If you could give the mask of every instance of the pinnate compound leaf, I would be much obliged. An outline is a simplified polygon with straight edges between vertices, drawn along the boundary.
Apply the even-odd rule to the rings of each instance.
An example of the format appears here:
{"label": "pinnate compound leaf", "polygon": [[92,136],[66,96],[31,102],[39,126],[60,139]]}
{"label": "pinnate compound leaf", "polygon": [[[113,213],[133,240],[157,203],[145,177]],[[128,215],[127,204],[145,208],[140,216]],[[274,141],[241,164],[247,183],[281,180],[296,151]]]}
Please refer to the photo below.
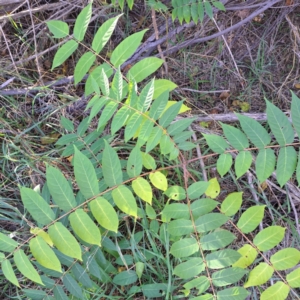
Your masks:
{"label": "pinnate compound leaf", "polygon": [[59,48],[54,57],[51,70],[52,70],[63,63],[64,62],[75,52],[78,47],[78,43],[76,41],[72,40],[71,40],[69,41],[68,41]]}
{"label": "pinnate compound leaf", "polygon": [[258,178],[260,182],[264,182],[273,172],[275,168],[276,161],[276,157],[273,150],[269,148],[265,149],[260,149],[258,155],[257,154],[255,165],[257,178]]}
{"label": "pinnate compound leaf", "polygon": [[18,287],[20,287],[14,271],[10,262],[7,258],[6,260],[5,260],[1,263],[1,267],[3,274],[8,281],[9,281]]}
{"label": "pinnate compound leaf", "polygon": [[76,200],[71,187],[69,183],[61,172],[61,171],[51,166],[47,166],[46,175],[47,184],[51,195],[55,203],[56,204],[57,204],[59,208],[66,212],[67,212],[73,209],[77,205]]}
{"label": "pinnate compound leaf", "polygon": [[248,273],[248,271],[241,268],[235,267],[231,268],[229,268],[215,272],[213,273],[212,278],[212,279],[214,286],[218,286],[219,287],[229,285],[238,282],[244,275]]}
{"label": "pinnate compound leaf", "polygon": [[232,265],[233,267],[246,268],[250,266],[254,261],[256,258],[258,254],[257,250],[250,245],[249,244],[245,244],[245,245],[238,250],[238,251],[241,255],[241,258],[236,262]]}
{"label": "pinnate compound leaf", "polygon": [[265,283],[272,277],[274,270],[273,268],[266,263],[260,263],[260,264],[250,271],[248,279],[244,286],[246,288],[253,286],[257,286],[261,285]]}
{"label": "pinnate compound leaf", "polygon": [[39,223],[43,225],[47,225],[53,221],[55,220],[55,215],[53,211],[51,209],[49,205],[38,193],[33,190],[29,188],[23,187],[21,187],[20,190],[22,201],[25,207],[29,212],[34,219]]}
{"label": "pinnate compound leaf", "polygon": [[171,247],[170,252],[174,257],[179,258],[183,257],[187,257],[193,254],[199,250],[199,246],[197,242],[198,241],[193,238],[184,238],[174,243]]}
{"label": "pinnate compound leaf", "polygon": [[99,197],[90,202],[90,208],[93,215],[100,225],[106,229],[116,232],[118,231],[118,224],[119,226],[118,216],[112,205],[104,198],[103,197]]}
{"label": "pinnate compound leaf", "polygon": [[30,240],[29,244],[31,252],[37,261],[39,263],[46,268],[60,272],[61,272],[61,264],[54,252],[45,241],[40,237],[38,236]]}
{"label": "pinnate compound leaf", "polygon": [[217,300],[244,300],[249,296],[249,292],[244,288],[240,287],[232,287],[218,292],[217,295]]}
{"label": "pinnate compound leaf", "polygon": [[291,112],[292,122],[296,131],[299,137],[300,135],[300,100],[295,93],[291,91],[292,95]]}
{"label": "pinnate compound leaf", "polygon": [[176,236],[180,236],[187,235],[193,232],[193,225],[191,220],[187,220],[179,219],[178,220],[174,220],[169,223],[168,226],[168,232],[172,235]]}
{"label": "pinnate compound leaf", "polygon": [[48,230],[48,232],[54,244],[59,251],[68,256],[74,258],[78,259],[81,261],[82,259],[81,254],[81,250],[80,246],[74,237],[62,223],[58,222],[56,222],[56,223],[50,226]]}
{"label": "pinnate compound leaf", "polygon": [[149,177],[151,184],[160,190],[165,191],[167,190],[168,186],[168,184],[166,176],[162,173],[160,171],[156,171],[156,172],[150,174]]}
{"label": "pinnate compound leaf", "polygon": [[96,53],[100,53],[100,52],[106,44],[110,38],[112,34],[121,15],[119,15],[115,17],[110,19],[103,23],[99,29],[97,31],[92,42],[92,48]]}
{"label": "pinnate compound leaf", "polygon": [[79,83],[83,78],[86,74],[94,62],[96,58],[95,54],[94,54],[91,52],[85,52],[80,58],[76,64],[74,72],[74,83],[75,85]]}
{"label": "pinnate compound leaf", "polygon": [[294,138],[294,132],[292,127],[286,115],[277,107],[270,102],[266,100],[267,110],[267,119],[270,126],[271,130],[280,146],[284,146],[293,142]]}
{"label": "pinnate compound leaf", "polygon": [[143,165],[142,164],[142,157],[141,153],[140,148],[136,146],[136,147],[133,148],[128,158],[127,163],[127,173],[131,179],[132,178],[139,176],[141,173]]}
{"label": "pinnate compound leaf", "polygon": [[118,285],[123,286],[132,284],[136,282],[138,278],[136,272],[135,272],[131,270],[127,270],[129,271],[124,271],[116,275],[113,279],[113,283]]}
{"label": "pinnate compound leaf", "polygon": [[118,156],[114,149],[109,145],[107,141],[105,141],[105,148],[103,152],[102,163],[103,176],[106,184],[110,187],[121,184],[123,181],[123,177],[122,173],[121,164]]}
{"label": "pinnate compound leaf", "polygon": [[218,269],[230,266],[231,265],[237,261],[241,256],[241,254],[234,250],[230,249],[224,249],[226,250],[222,250],[216,251],[207,255],[206,254],[206,258],[207,266],[212,269]]}
{"label": "pinnate compound leaf", "polygon": [[188,206],[186,205],[188,204],[180,203],[173,203],[165,206],[161,213],[164,216],[167,218],[180,219],[189,219],[190,215]]}
{"label": "pinnate compound leaf", "polygon": [[225,140],[225,139],[220,136],[212,134],[203,134],[204,137],[207,143],[211,150],[217,153],[221,154],[225,152],[229,147],[229,146]]}
{"label": "pinnate compound leaf", "polygon": [[205,192],[206,196],[210,197],[210,198],[214,199],[219,195],[220,191],[220,186],[218,181],[217,178],[213,178],[208,181],[209,185]]}
{"label": "pinnate compound leaf", "polygon": [[111,55],[111,62],[115,67],[119,67],[120,66],[128,59],[132,56],[140,44],[142,39],[144,35],[147,30],[143,30],[143,31],[138,32],[131,35],[122,41],[114,50]]}
{"label": "pinnate compound leaf", "polygon": [[187,191],[189,199],[192,200],[199,198],[204,194],[210,184],[209,182],[204,181],[200,181],[192,184],[188,187]]}
{"label": "pinnate compound leaf", "polygon": [[149,57],[143,59],[137,63],[132,67],[130,69],[128,73],[127,78],[129,79],[133,78],[136,83],[139,83],[152,74],[163,64],[163,60],[155,57]]}
{"label": "pinnate compound leaf", "polygon": [[95,169],[91,161],[82,153],[74,146],[74,168],[75,178],[81,192],[85,198],[86,199],[91,198],[99,194],[99,188],[98,181]]}
{"label": "pinnate compound leaf", "polygon": [[124,185],[121,185],[112,191],[112,196],[115,203],[121,211],[122,211],[127,214],[132,216],[137,217],[137,206],[136,201],[132,193],[129,188]]}
{"label": "pinnate compound leaf", "polygon": [[182,200],[186,198],[186,194],[184,188],[176,185],[177,186],[172,186],[167,189],[164,193],[166,195],[171,199],[174,200],[178,201]]}
{"label": "pinnate compound leaf", "polygon": [[284,237],[285,232],[285,228],[278,226],[271,226],[264,229],[257,234],[253,240],[254,245],[257,246],[258,249],[262,251],[266,251],[271,249],[274,247],[279,244]]}
{"label": "pinnate compound leaf", "polygon": [[209,234],[205,235],[200,238],[200,243],[203,250],[216,250],[222,248],[223,248],[228,245],[235,239],[236,239],[236,236],[230,232],[222,229]]}
{"label": "pinnate compound leaf", "polygon": [[101,235],[99,229],[88,215],[83,209],[77,209],[75,212],[71,213],[69,217],[70,223],[74,232],[78,235],[77,236],[85,242],[91,244],[98,245],[100,246],[101,239]]}
{"label": "pinnate compound leaf", "polygon": [[286,277],[287,280],[289,284],[292,288],[299,288],[300,286],[300,268],[298,268],[288,274]]}
{"label": "pinnate compound leaf", "polygon": [[152,199],[153,195],[151,186],[148,182],[148,181],[141,177],[138,177],[138,178],[132,181],[132,186],[133,190],[137,195],[139,197],[146,202],[150,204],[152,204]]}
{"label": "pinnate compound leaf", "polygon": [[229,194],[222,203],[221,206],[221,211],[227,216],[232,216],[240,209],[242,202],[242,192],[236,192]]}
{"label": "pinnate compound leaf", "polygon": [[266,130],[260,123],[253,119],[249,117],[240,114],[236,114],[240,122],[242,128],[245,133],[250,140],[257,148],[262,149],[270,144],[271,140],[270,136]]}
{"label": "pinnate compound leaf", "polygon": [[203,216],[202,216],[195,220],[195,225],[198,232],[206,232],[217,228],[226,223],[229,219],[229,217],[219,213],[210,213]]}
{"label": "pinnate compound leaf", "polygon": [[232,156],[228,153],[222,153],[219,157],[217,161],[217,170],[218,172],[221,176],[222,177],[229,171],[232,165]]}
{"label": "pinnate compound leaf", "polygon": [[67,23],[59,20],[49,20],[51,21],[46,21],[47,26],[53,35],[54,38],[63,38],[69,35],[69,28]]}
{"label": "pinnate compound leaf", "polygon": [[19,249],[14,254],[14,261],[19,271],[26,277],[32,281],[37,283],[43,286],[44,285],[37,271],[36,271],[26,255],[25,254],[23,250]]}
{"label": "pinnate compound leaf", "polygon": [[75,297],[80,299],[84,299],[83,296],[82,290],[78,283],[76,281],[71,275],[67,273],[67,274],[64,275],[62,279],[64,287]]}
{"label": "pinnate compound leaf", "polygon": [[250,152],[246,151],[240,151],[235,160],[235,166],[234,164],[235,171],[237,178],[239,178],[246,173],[249,169],[252,163],[252,156]]}
{"label": "pinnate compound leaf", "polygon": [[241,151],[242,150],[249,147],[249,144],[248,140],[246,136],[243,132],[236,128],[232,126],[226,124],[222,124],[222,128],[226,137],[231,145],[236,149]]}
{"label": "pinnate compound leaf", "polygon": [[298,264],[300,260],[300,251],[294,248],[286,248],[277,252],[271,256],[270,261],[275,269],[278,270],[286,270],[290,268],[292,268]]}
{"label": "pinnate compound leaf", "polygon": [[276,170],[276,174],[277,180],[281,187],[290,179],[292,175],[296,168],[297,162],[297,155],[296,151],[293,146],[287,146],[289,147],[284,147],[280,149],[278,159]]}
{"label": "pinnate compound leaf", "polygon": [[202,259],[200,258],[198,258],[194,257],[196,258],[192,258],[178,265],[174,268],[173,273],[174,274],[183,279],[188,279],[198,275],[199,274],[203,271],[205,267]]}
{"label": "pinnate compound leaf", "polygon": [[261,295],[260,300],[283,300],[287,298],[290,290],[289,286],[284,283],[280,281],[278,281],[273,285],[269,287],[264,291],[263,291]]}
{"label": "pinnate compound leaf", "polygon": [[265,206],[263,205],[261,206],[253,206],[247,209],[242,215],[239,220],[237,224],[237,226],[242,232],[247,234],[248,233],[252,232],[259,224],[262,220],[263,219]]}
{"label": "pinnate compound leaf", "polygon": [[74,36],[78,41],[82,41],[86,32],[87,28],[91,18],[92,12],[92,3],[89,3],[80,13],[77,17],[75,23],[73,32]]}
{"label": "pinnate compound leaf", "polygon": [[18,245],[18,243],[11,238],[0,232],[0,251],[7,252],[13,252],[14,250]]}

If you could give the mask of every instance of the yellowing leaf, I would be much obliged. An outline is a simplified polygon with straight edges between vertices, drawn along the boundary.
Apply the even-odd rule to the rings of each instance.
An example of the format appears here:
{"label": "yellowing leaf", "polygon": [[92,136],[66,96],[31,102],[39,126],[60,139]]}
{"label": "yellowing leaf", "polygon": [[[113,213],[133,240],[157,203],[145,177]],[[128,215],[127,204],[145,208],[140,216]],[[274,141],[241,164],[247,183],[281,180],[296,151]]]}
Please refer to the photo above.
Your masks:
{"label": "yellowing leaf", "polygon": [[40,140],[42,145],[46,145],[55,143],[57,141],[61,134],[59,133],[52,133],[54,134],[49,134],[51,135],[41,137],[41,139]]}
{"label": "yellowing leaf", "polygon": [[47,233],[43,230],[37,227],[30,229],[30,233],[34,234],[42,238],[43,238],[43,239],[49,246],[53,247],[53,242],[50,237],[48,233]]}
{"label": "yellowing leaf", "polygon": [[220,186],[217,180],[217,178],[213,178],[209,180],[209,184],[210,183],[206,191],[205,192],[206,196],[210,197],[210,198],[214,199],[219,195],[220,191]]}
{"label": "yellowing leaf", "polygon": [[141,177],[139,177],[132,182],[132,187],[135,193],[143,200],[150,204],[152,203],[152,199],[153,195],[152,193],[152,189],[148,181]]}
{"label": "yellowing leaf", "polygon": [[168,187],[168,183],[165,175],[158,171],[154,173],[151,173],[149,177],[152,184],[157,188],[163,191],[166,191]]}
{"label": "yellowing leaf", "polygon": [[[182,104],[178,114],[185,113],[187,111],[191,110],[191,108],[190,108],[184,104]],[[179,102],[177,101],[169,100],[171,101],[168,101],[166,106],[164,110],[161,115],[170,107],[175,104]]]}

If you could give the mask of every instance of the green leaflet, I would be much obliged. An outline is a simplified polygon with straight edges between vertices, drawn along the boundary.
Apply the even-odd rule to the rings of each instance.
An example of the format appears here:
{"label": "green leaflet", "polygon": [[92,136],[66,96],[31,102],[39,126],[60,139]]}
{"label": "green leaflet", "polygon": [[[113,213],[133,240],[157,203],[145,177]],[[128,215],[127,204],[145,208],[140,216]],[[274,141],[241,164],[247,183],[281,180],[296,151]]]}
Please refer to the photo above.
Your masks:
{"label": "green leaflet", "polygon": [[94,62],[96,58],[95,54],[94,54],[91,52],[85,52],[80,58],[76,64],[74,72],[74,83],[75,85],[79,83],[83,78],[86,74]]}
{"label": "green leaflet", "polygon": [[62,116],[61,117],[60,122],[61,126],[65,128],[68,131],[74,131],[74,125],[72,121]]}
{"label": "green leaflet", "polygon": [[228,231],[227,230],[219,229],[212,233],[205,235],[200,238],[200,242],[203,250],[216,250],[222,248],[223,248],[228,245],[235,239],[236,239],[235,235]]}
{"label": "green leaflet", "polygon": [[165,218],[182,219],[189,219],[190,217],[189,209],[187,205],[188,204],[178,203],[171,203],[173,204],[166,205],[162,211],[161,213]]}
{"label": "green leaflet", "polygon": [[136,145],[136,147],[132,149],[128,158],[127,165],[127,173],[131,179],[132,178],[139,176],[141,174],[143,165],[142,164],[142,157],[140,149]]}
{"label": "green leaflet", "polygon": [[208,278],[204,276],[200,276],[188,282],[183,285],[186,290],[191,290],[189,289],[195,288],[198,290],[198,294],[200,294],[204,292],[209,288],[210,284]]}
{"label": "green leaflet", "polygon": [[100,247],[101,241],[101,236],[100,232],[98,228],[86,212],[83,211],[83,209],[77,209],[76,211],[70,214],[69,218],[72,228],[79,238],[80,238],[85,242],[91,244],[99,245]]}
{"label": "green leaflet", "polygon": [[296,95],[295,93],[291,91],[292,95],[291,112],[292,122],[295,129],[299,137],[300,135],[300,100]]}
{"label": "green leaflet", "polygon": [[110,62],[116,67],[118,67],[122,65],[126,60],[132,56],[138,47],[144,35],[147,30],[144,30],[137,33],[135,33],[128,37],[124,40],[116,47],[112,53]]}
{"label": "green leaflet", "polygon": [[227,249],[223,250],[219,250],[214,252],[207,255],[206,256],[206,261],[209,268],[214,269],[219,269],[230,266],[231,265],[237,261],[241,256],[241,254],[234,250],[230,249]]}
{"label": "green leaflet", "polygon": [[81,287],[79,285],[73,277],[69,274],[65,274],[62,279],[64,287],[70,292],[73,296],[83,300],[84,299],[83,296]]}
{"label": "green leaflet", "polygon": [[252,156],[250,152],[246,151],[240,151],[235,159],[235,163],[234,165],[235,171],[237,178],[239,178],[246,173],[249,169],[252,163]]}
{"label": "green leaflet", "polygon": [[156,147],[160,140],[163,133],[160,127],[154,127],[147,142],[146,147],[146,152],[150,152],[154,147]]}
{"label": "green leaflet", "polygon": [[120,161],[118,156],[114,149],[110,146],[106,140],[105,141],[105,148],[103,152],[102,163],[103,176],[106,184],[110,187],[112,187],[120,184],[123,182],[123,178]]}
{"label": "green leaflet", "polygon": [[221,211],[227,216],[232,216],[240,209],[242,202],[242,192],[236,192],[229,194],[222,203],[221,206]]}
{"label": "green leaflet", "polygon": [[152,199],[153,195],[152,193],[152,189],[148,181],[141,177],[138,177],[138,178],[132,181],[132,187],[135,193],[143,200],[150,204],[152,204]]}
{"label": "green leaflet", "polygon": [[132,284],[137,281],[138,278],[136,272],[132,271],[133,270],[127,270],[129,271],[124,271],[116,275],[113,279],[113,283],[114,283],[118,285],[123,286]]}
{"label": "green leaflet", "polygon": [[261,206],[253,206],[247,209],[242,215],[239,220],[237,224],[237,226],[242,232],[247,234],[248,233],[253,231],[259,224],[262,220],[263,219],[265,206],[263,205]]}
{"label": "green leaflet", "polygon": [[72,40],[68,41],[59,48],[54,57],[52,65],[51,71],[55,68],[60,65],[64,62],[75,52],[78,47],[78,43],[76,41]]}
{"label": "green leaflet", "polygon": [[127,75],[128,80],[129,79],[133,78],[136,83],[139,83],[152,74],[163,64],[163,60],[159,59],[155,57],[149,57],[143,59],[137,63],[132,67],[130,69]]}
{"label": "green leaflet", "polygon": [[176,84],[169,80],[163,79],[156,79],[154,83],[154,92],[153,99],[154,99],[158,98],[161,94],[165,92],[169,92],[175,89],[177,86]]}
{"label": "green leaflet", "polygon": [[[225,289],[217,293],[217,299],[220,300],[244,300],[248,297],[249,293],[245,288],[239,287],[234,287],[226,289]],[[207,3],[206,1],[205,3]]]}
{"label": "green leaflet", "polygon": [[289,284],[292,288],[299,288],[300,286],[300,268],[298,268],[288,274],[286,277],[287,280]]}
{"label": "green leaflet", "polygon": [[284,146],[293,142],[294,138],[294,132],[290,123],[288,119],[284,113],[277,107],[270,102],[266,100],[267,110],[267,114],[268,122],[273,133],[276,139],[280,146]]}
{"label": "green leaflet", "polygon": [[240,122],[241,126],[243,130],[254,145],[260,149],[262,149],[270,144],[271,140],[270,136],[264,127],[258,122],[249,117],[240,114],[236,114]]}
{"label": "green leaflet", "polygon": [[86,32],[87,28],[91,18],[92,12],[92,3],[90,3],[83,9],[77,17],[75,23],[73,31],[74,36],[78,41],[82,41]]}
{"label": "green leaflet", "polygon": [[9,260],[7,259],[1,263],[1,267],[3,274],[5,277],[5,278],[18,287],[20,287],[14,271]]}
{"label": "green leaflet", "polygon": [[273,172],[275,168],[276,161],[276,157],[273,150],[269,148],[265,149],[261,149],[258,154],[256,158],[255,166],[257,178],[258,178],[260,182],[264,182]]}
{"label": "green leaflet", "polygon": [[74,148],[74,153],[75,151],[74,160],[74,171],[76,180],[81,192],[85,198],[86,199],[92,198],[93,197],[99,194],[99,190],[98,181],[97,177],[96,172],[90,160],[75,147]]}
{"label": "green leaflet", "polygon": [[134,135],[138,129],[141,124],[143,120],[143,115],[138,112],[135,112],[129,119],[125,128],[125,142],[128,142]]}
{"label": "green leaflet", "polygon": [[173,273],[174,274],[183,279],[188,279],[198,275],[199,274],[203,271],[205,267],[202,259],[200,258],[192,258],[178,265],[174,268]]}
{"label": "green leaflet", "polygon": [[98,122],[98,125],[97,130],[100,130],[101,127],[106,125],[109,119],[110,119],[117,109],[118,105],[118,102],[113,101],[109,101],[106,105],[102,112]]}
{"label": "green leaflet", "polygon": [[20,188],[20,189],[22,201],[25,207],[29,212],[34,219],[39,223],[43,225],[47,225],[56,219],[53,211],[51,209],[47,202],[36,192],[29,188],[23,187]]}
{"label": "green leaflet", "polygon": [[193,225],[191,220],[187,220],[179,219],[178,220],[174,220],[169,223],[168,226],[168,231],[171,235],[178,236],[188,235],[194,231]]}
{"label": "green leaflet", "polygon": [[276,270],[286,270],[292,268],[297,265],[300,260],[300,251],[294,248],[287,248],[280,250],[271,256],[270,261],[275,269]]}
{"label": "green leaflet", "polygon": [[155,99],[150,108],[149,113],[149,117],[155,120],[156,120],[161,116],[167,105],[169,97],[169,91],[167,90],[162,93]]}
{"label": "green leaflet", "polygon": [[229,146],[225,140],[220,136],[212,134],[211,135],[205,134],[203,134],[204,137],[207,143],[211,150],[217,153],[221,154],[226,151],[229,147]]}
{"label": "green leaflet", "polygon": [[199,250],[199,246],[196,239],[190,238],[185,238],[173,243],[173,245],[171,247],[170,252],[174,257],[179,258],[183,257],[187,257],[193,254]]}
{"label": "green leaflet", "polygon": [[248,273],[248,271],[241,268],[235,267],[231,268],[229,268],[218,271],[213,273],[212,277],[213,283],[216,286],[224,286],[232,284],[238,282],[244,275]]}
{"label": "green leaflet", "polygon": [[232,265],[233,267],[246,268],[250,266],[254,261],[256,258],[258,254],[257,250],[250,245],[248,244],[243,245],[238,251],[241,255],[240,259]]}
{"label": "green leaflet", "polygon": [[138,99],[137,106],[138,111],[142,112],[146,112],[149,108],[153,98],[154,88],[154,79],[152,79],[142,90]]}
{"label": "green leaflet", "polygon": [[116,133],[119,129],[125,125],[129,118],[131,114],[131,110],[129,107],[125,106],[124,106],[120,108],[115,115],[112,121],[111,127],[111,131],[112,135]]}
{"label": "green leaflet", "polygon": [[274,271],[273,268],[266,263],[260,263],[259,265],[255,267],[251,272],[250,270],[249,276],[247,281],[244,285],[245,288],[253,286],[256,286],[261,285],[265,283],[270,279],[273,274]]}
{"label": "green leaflet", "polygon": [[14,250],[18,245],[18,243],[11,238],[7,236],[0,232],[0,251],[7,252],[13,252]]}
{"label": "green leaflet", "polygon": [[77,259],[82,260],[81,254],[81,250],[80,246],[74,237],[62,223],[58,222],[56,222],[56,223],[50,226],[48,230],[50,237],[57,249],[66,255]]}
{"label": "green leaflet", "polygon": [[170,199],[179,201],[184,199],[186,198],[186,194],[184,188],[176,185],[177,186],[172,186],[167,189],[164,193],[166,195],[170,198]]}
{"label": "green leaflet", "polygon": [[197,219],[195,221],[195,225],[198,232],[206,232],[215,229],[219,227],[227,222],[229,218],[226,216],[222,214],[218,213],[208,213],[207,215],[201,216]]}
{"label": "green leaflet", "polygon": [[289,286],[284,283],[280,281],[278,281],[273,285],[265,290],[261,295],[260,299],[263,300],[279,300],[286,299],[288,296],[290,290]]}
{"label": "green leaflet", "polygon": [[253,240],[254,245],[257,246],[258,249],[262,251],[266,251],[271,249],[281,242],[281,241],[284,237],[285,232],[285,228],[278,226],[271,226],[264,229],[257,234]]}
{"label": "green leaflet", "polygon": [[88,274],[87,275],[88,269],[83,268],[79,263],[74,263],[71,269],[71,270],[77,281],[78,282],[80,282],[83,286],[87,288],[91,288],[93,287],[93,283]]}
{"label": "green leaflet", "polygon": [[136,201],[132,193],[129,188],[124,185],[121,185],[112,191],[112,196],[115,203],[121,211],[122,211],[127,214],[132,216],[137,217],[137,206]]}
{"label": "green leaflet", "polygon": [[241,151],[242,150],[249,147],[249,143],[247,138],[243,132],[236,128],[232,126],[226,124],[222,124],[222,128],[226,137],[231,145],[236,149]]}
{"label": "green leaflet", "polygon": [[47,184],[51,195],[52,195],[54,201],[58,206],[61,209],[66,212],[67,212],[73,209],[77,204],[71,187],[69,183],[61,172],[61,171],[51,166],[47,166],[46,175]]}
{"label": "green leaflet", "polygon": [[293,146],[287,146],[289,147],[284,147],[280,149],[278,159],[276,171],[276,174],[277,180],[281,187],[290,179],[296,168],[297,162],[297,155],[296,151]]}
{"label": "green leaflet", "polygon": [[106,21],[105,21],[97,31],[92,42],[92,48],[96,53],[100,53],[100,52],[106,44],[110,38],[112,34],[121,15],[119,15],[117,16]]}
{"label": "green leaflet", "polygon": [[120,101],[122,99],[123,87],[123,80],[122,75],[119,67],[118,70],[116,72],[112,82],[112,90],[114,94],[115,98],[115,100]]}
{"label": "green leaflet", "polygon": [[232,165],[232,158],[231,154],[227,153],[222,153],[219,157],[217,161],[217,168],[218,172],[221,176],[222,177],[229,171]]}
{"label": "green leaflet", "polygon": [[103,197],[99,197],[90,202],[90,208],[93,215],[100,225],[106,229],[116,232],[118,231],[118,224],[119,226],[118,216],[111,204],[105,199]]}
{"label": "green leaflet", "polygon": [[199,198],[204,194],[207,189],[209,185],[209,182],[203,181],[199,181],[194,183],[189,186],[187,191],[189,199],[192,200]]}
{"label": "green leaflet", "polygon": [[180,101],[178,102],[167,109],[163,114],[159,120],[159,125],[164,128],[166,128],[174,119],[178,114],[180,109],[183,102],[184,101]]}
{"label": "green leaflet", "polygon": [[61,265],[57,257],[53,251],[44,240],[42,237],[38,236],[30,240],[29,244],[31,252],[37,261],[38,262],[43,266],[49,269],[61,272]]}
{"label": "green leaflet", "polygon": [[33,281],[41,285],[44,285],[39,275],[32,265],[28,258],[25,254],[23,250],[19,249],[14,254],[14,260],[16,265],[18,269],[24,276]]}
{"label": "green leaflet", "polygon": [[62,21],[58,20],[49,20],[51,21],[46,21],[48,28],[51,32],[52,33],[54,38],[63,38],[69,35],[69,29],[68,24]]}

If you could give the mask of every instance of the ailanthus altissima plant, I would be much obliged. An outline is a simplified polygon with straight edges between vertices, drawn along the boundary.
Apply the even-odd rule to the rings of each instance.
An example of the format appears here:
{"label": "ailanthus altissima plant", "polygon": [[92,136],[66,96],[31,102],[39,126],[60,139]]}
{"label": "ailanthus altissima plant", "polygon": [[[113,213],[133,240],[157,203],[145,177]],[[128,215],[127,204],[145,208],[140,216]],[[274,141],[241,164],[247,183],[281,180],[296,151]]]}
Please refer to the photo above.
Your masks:
{"label": "ailanthus altissima plant", "polygon": [[[21,198],[26,210],[24,217],[33,221],[28,237],[21,242],[0,232],[0,251],[1,270],[6,279],[19,288],[29,299],[96,299],[96,292],[101,287],[105,296],[111,297],[110,290],[117,291],[123,299],[142,295],[146,298],[162,297],[169,300],[175,295],[192,299],[246,299],[256,285],[261,291],[260,299],[286,299],[289,294],[298,295],[296,289],[300,287],[300,251],[292,247],[280,249],[276,248],[284,238],[286,229],[274,223],[258,232],[257,227],[264,218],[265,205],[254,205],[242,211],[243,192],[230,193],[221,204],[216,199],[221,190],[216,177],[207,182],[190,174],[190,168],[183,151],[191,151],[196,146],[190,139],[192,132],[188,129],[194,119],[175,120],[176,116],[188,108],[181,102],[169,101],[170,91],[177,86],[170,81],[153,79],[141,84],[161,66],[162,60],[155,58],[146,58],[135,65],[125,75],[121,71],[121,65],[132,55],[139,45],[146,31],[138,32],[124,39],[112,52],[110,62],[94,67],[95,60],[111,36],[120,15],[105,22],[96,33],[89,50],[81,56],[75,67],[74,79],[76,85],[89,73],[85,86],[85,94],[91,98],[87,106],[90,115],[81,121],[77,128],[71,120],[60,118],[65,134],[56,142],[62,156],[72,159],[73,173],[66,178],[62,170],[50,164],[46,164],[46,180],[42,190],[20,187]],[[294,130],[284,115],[272,104],[267,102],[268,123],[280,147],[278,159],[273,152],[269,133],[258,123],[239,115],[242,130],[223,124],[224,134],[230,144],[219,136],[205,135],[208,145],[219,157],[217,167],[222,177],[232,166],[232,152],[238,153],[235,162],[236,177],[240,177],[250,168],[252,157],[248,139],[259,149],[256,166],[257,178],[262,181],[269,177],[277,160],[278,171],[283,165],[283,173],[277,172],[278,181],[282,186],[291,177],[296,167],[295,149],[291,144],[294,139]],[[63,63],[84,41],[84,36],[92,14],[92,7],[90,3],[78,16],[73,31],[73,38],[65,43],[56,53],[53,63],[53,69]],[[65,38],[69,36],[69,26],[62,21],[49,21],[48,26],[54,37]],[[295,129],[299,133],[300,100],[293,94],[292,116]],[[239,248],[232,246],[238,235],[244,240],[243,245]],[[162,277],[157,269],[163,266],[168,271]],[[39,288],[27,288],[33,281]],[[94,119],[97,124],[96,129],[90,125]],[[292,168],[287,160],[293,157]],[[109,286],[109,292],[102,286]]]}

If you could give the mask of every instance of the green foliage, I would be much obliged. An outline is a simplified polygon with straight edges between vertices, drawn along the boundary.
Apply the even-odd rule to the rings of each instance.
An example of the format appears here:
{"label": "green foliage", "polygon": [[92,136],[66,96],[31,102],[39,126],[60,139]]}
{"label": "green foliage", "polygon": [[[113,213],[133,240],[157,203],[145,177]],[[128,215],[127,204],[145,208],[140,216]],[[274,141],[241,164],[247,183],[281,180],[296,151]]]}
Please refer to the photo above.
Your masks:
{"label": "green foliage", "polygon": [[[18,287],[28,286],[28,279],[40,285],[42,289],[23,289],[25,296],[34,299],[49,299],[52,293],[55,299],[67,299],[71,296],[80,299],[90,299],[90,295],[100,286],[105,284],[116,287],[124,298],[140,293],[146,298],[164,297],[168,299],[174,291],[180,296],[198,299],[246,299],[250,292],[249,287],[258,286],[262,289],[261,299],[269,299],[275,294],[285,300],[291,289],[300,287],[299,268],[292,270],[300,262],[300,251],[295,248],[275,249],[284,237],[286,228],[273,224],[257,233],[257,228],[264,217],[265,206],[252,206],[242,212],[242,192],[234,192],[228,195],[221,204],[216,199],[220,192],[220,185],[215,177],[207,183],[200,178],[190,178],[177,167],[188,168],[183,151],[193,149],[196,145],[189,140],[191,133],[187,130],[193,120],[175,120],[177,115],[185,108],[182,101],[174,103],[169,100],[169,92],[177,86],[170,81],[152,79],[144,84],[140,83],[156,71],[163,61],[157,59],[147,59],[138,63],[130,69],[126,78],[121,71],[122,63],[126,61],[138,47],[145,32],[141,31],[130,36],[120,43],[112,53],[110,64],[104,64],[91,71],[85,85],[85,93],[92,96],[87,106],[89,117],[83,119],[77,127],[68,119],[62,117],[61,124],[66,133],[55,143],[63,156],[70,156],[74,170],[68,177],[56,167],[47,164],[45,188],[49,192],[51,203],[44,194],[26,187],[19,187],[27,218],[31,218],[35,225],[30,231],[28,239],[19,244],[10,237],[0,233],[0,256],[2,272],[6,279]],[[232,163],[230,146],[239,154],[235,159],[235,170],[237,177],[243,176],[253,162],[248,139],[258,148],[261,163],[256,166],[259,181],[264,181],[274,170],[276,158],[270,146],[271,139],[268,133],[259,123],[238,114],[243,131],[222,123],[226,140],[216,135],[204,135],[208,145],[219,156],[217,168],[222,177],[228,172]],[[296,169],[296,150],[290,145],[294,139],[294,131],[285,115],[272,104],[267,102],[268,123],[280,147],[277,165],[280,185],[284,185]],[[109,39],[118,20],[119,16],[105,22],[98,30],[92,42],[92,49],[81,56],[75,68],[75,84],[81,81],[93,66],[95,59]],[[73,32],[74,39],[67,42],[56,52],[53,68],[63,63],[78,47],[78,43],[82,42],[91,16],[90,3],[80,14],[76,21]],[[51,21],[48,26],[55,37],[65,37],[69,31],[64,22]],[[300,100],[294,95],[292,105],[295,109],[292,115],[296,130],[300,129],[298,108]],[[237,233],[247,242],[239,248],[233,246]],[[169,272],[161,276],[158,270],[164,265]],[[277,283],[268,287],[271,277],[276,278]],[[273,249],[269,259],[263,252]],[[176,172],[175,176],[168,172],[169,168]],[[155,278],[148,278],[151,272],[155,273]],[[90,124],[94,119],[97,129]],[[209,4],[204,3],[207,14]],[[300,174],[297,166],[297,179]],[[135,231],[137,227],[144,229]]]}

